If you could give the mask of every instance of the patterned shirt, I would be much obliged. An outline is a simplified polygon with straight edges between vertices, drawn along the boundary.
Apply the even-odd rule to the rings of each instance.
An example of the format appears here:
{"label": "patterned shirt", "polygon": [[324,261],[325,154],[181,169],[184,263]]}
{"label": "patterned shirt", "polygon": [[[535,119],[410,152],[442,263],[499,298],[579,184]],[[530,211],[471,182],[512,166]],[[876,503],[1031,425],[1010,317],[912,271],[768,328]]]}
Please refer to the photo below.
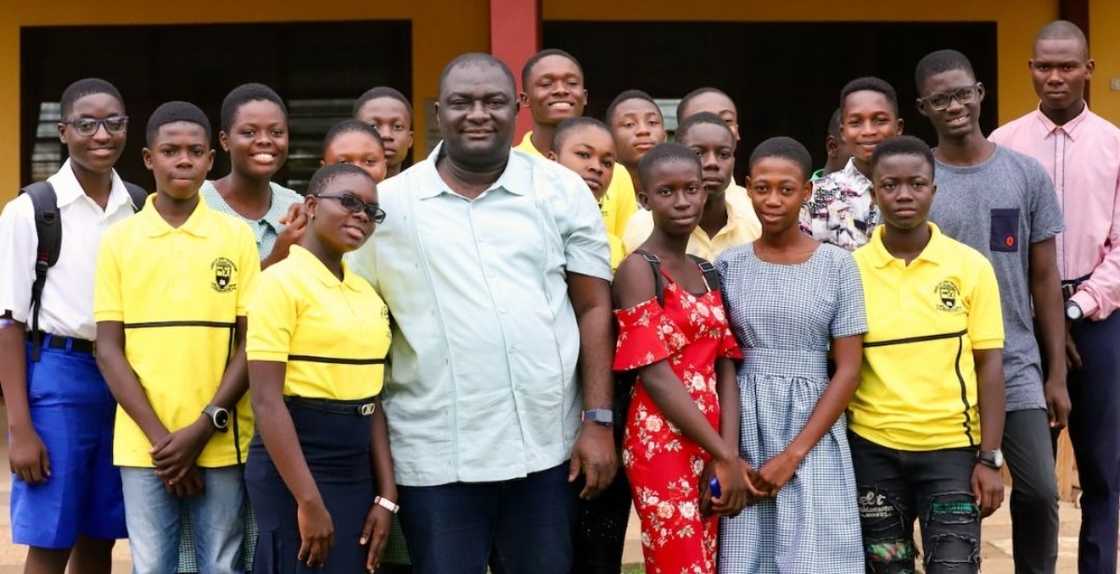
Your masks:
{"label": "patterned shirt", "polygon": [[854,166],[854,160],[849,159],[844,169],[830,173],[813,182],[813,192],[808,202],[802,206],[800,217],[801,229],[820,242],[832,244],[851,251],[867,243],[875,226],[879,221],[879,212],[872,199],[872,182]]}

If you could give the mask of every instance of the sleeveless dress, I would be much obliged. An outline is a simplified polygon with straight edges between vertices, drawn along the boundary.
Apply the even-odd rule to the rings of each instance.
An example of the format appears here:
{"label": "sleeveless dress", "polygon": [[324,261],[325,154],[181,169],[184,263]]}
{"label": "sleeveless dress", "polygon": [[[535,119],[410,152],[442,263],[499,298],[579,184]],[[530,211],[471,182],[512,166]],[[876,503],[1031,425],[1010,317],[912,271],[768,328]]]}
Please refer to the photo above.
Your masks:
{"label": "sleeveless dress", "polygon": [[[645,570],[649,574],[706,574],[715,572],[718,521],[714,516],[705,518],[699,512],[699,478],[711,456],[666,419],[645,390],[639,376],[628,413],[623,448],[623,464],[631,485],[635,507],[640,517]],[[661,269],[665,282],[663,308],[654,297],[633,307],[616,311],[619,331],[614,367],[615,371],[629,371],[665,360],[687,389],[692,399],[714,428],[718,430],[720,411],[716,388],[716,360],[720,357],[741,359],[739,347],[729,329],[719,289],[698,296],[688,292]]]}
{"label": "sleeveless dress", "polygon": [[[744,358],[737,375],[740,397],[740,455],[756,470],[779,453],[801,432],[829,382],[827,359],[831,339],[866,333],[867,329],[861,282],[853,256],[841,248],[823,243],[805,263],[789,265],[771,264],[758,259],[752,243],[726,252],[717,261],[733,332],[743,344]],[[864,574],[864,559],[856,497],[857,492],[846,433],[846,420],[843,414],[799,465],[793,478],[780,490],[778,496],[750,505],[737,517],[721,519],[719,570],[722,574]]]}

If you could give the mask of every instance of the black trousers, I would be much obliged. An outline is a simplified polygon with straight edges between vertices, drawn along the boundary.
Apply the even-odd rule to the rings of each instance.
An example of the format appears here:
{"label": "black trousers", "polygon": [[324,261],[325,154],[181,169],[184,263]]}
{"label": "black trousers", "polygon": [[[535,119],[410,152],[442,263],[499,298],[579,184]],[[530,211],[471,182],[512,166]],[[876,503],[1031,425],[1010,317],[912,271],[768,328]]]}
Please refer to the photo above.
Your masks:
{"label": "black trousers", "polygon": [[858,503],[868,573],[876,574],[914,573],[917,553],[913,538],[915,520],[921,520],[926,574],[977,573],[980,565],[980,514],[971,492],[971,476],[976,457],[976,448],[964,448],[919,452],[895,450],[871,442],[849,432],[850,448],[859,492]]}

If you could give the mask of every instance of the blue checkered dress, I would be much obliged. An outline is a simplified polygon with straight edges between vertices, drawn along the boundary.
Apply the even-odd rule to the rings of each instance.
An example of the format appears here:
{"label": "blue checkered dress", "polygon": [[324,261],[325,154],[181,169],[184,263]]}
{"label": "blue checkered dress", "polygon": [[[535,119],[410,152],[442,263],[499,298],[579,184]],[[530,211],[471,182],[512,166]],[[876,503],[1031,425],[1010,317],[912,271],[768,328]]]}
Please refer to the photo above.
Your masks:
{"label": "blue checkered dress", "polygon": [[[867,329],[861,284],[857,267],[848,251],[823,243],[807,262],[793,266],[766,263],[756,258],[752,244],[726,252],[717,262],[733,331],[744,348],[745,359],[738,373],[741,410],[740,453],[756,470],[781,451],[802,431],[828,382],[827,355],[831,339],[865,333]],[[846,422],[842,415],[802,462],[793,478],[776,497],[750,506],[735,518],[721,520],[719,551],[720,574],[864,574],[864,564],[854,476],[846,435]]]}

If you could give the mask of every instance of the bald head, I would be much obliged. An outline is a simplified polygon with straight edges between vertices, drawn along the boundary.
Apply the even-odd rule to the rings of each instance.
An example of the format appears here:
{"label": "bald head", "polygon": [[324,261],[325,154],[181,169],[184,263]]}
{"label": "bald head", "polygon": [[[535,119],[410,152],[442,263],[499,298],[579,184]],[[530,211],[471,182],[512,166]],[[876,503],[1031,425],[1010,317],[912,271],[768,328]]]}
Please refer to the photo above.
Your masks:
{"label": "bald head", "polygon": [[1075,42],[1084,60],[1088,58],[1088,44],[1087,39],[1083,31],[1075,24],[1066,20],[1057,20],[1048,24],[1042,28],[1036,37],[1035,42],[1035,53],[1038,54],[1038,49],[1040,44],[1047,41],[1070,41]]}

